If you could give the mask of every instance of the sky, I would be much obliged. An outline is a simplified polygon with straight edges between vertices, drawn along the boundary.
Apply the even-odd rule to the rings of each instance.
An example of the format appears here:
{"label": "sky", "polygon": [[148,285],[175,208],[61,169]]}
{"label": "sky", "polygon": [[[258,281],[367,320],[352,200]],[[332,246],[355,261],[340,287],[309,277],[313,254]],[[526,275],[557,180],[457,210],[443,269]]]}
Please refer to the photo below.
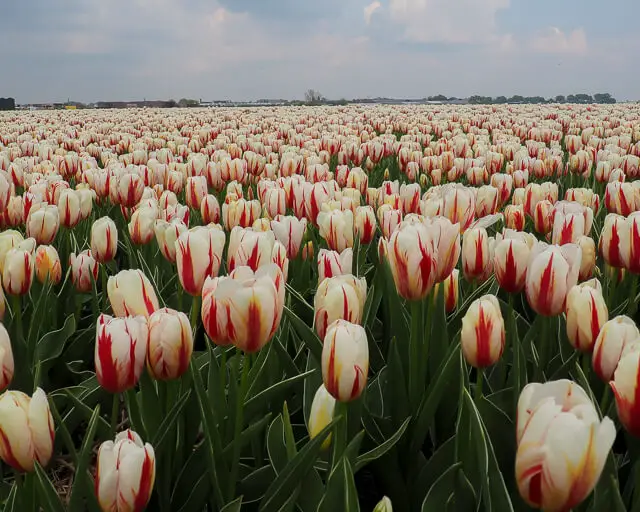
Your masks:
{"label": "sky", "polygon": [[640,33],[635,25],[640,17],[639,0],[379,0],[5,0],[0,20],[0,96],[14,96],[18,103],[77,101],[160,99],[251,100],[262,98],[302,99],[306,90],[312,87],[330,99],[376,97],[417,98],[438,94],[462,97],[473,95],[544,95],[609,92],[618,99],[640,100]]}

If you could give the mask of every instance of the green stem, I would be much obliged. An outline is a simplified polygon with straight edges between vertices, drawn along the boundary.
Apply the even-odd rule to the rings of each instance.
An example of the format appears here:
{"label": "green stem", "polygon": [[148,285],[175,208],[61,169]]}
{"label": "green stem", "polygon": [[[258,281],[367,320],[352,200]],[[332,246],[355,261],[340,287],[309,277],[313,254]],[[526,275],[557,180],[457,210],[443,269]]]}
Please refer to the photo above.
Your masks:
{"label": "green stem", "polygon": [[107,290],[107,273],[106,264],[102,264],[100,267],[102,291],[103,295],[103,310],[106,312],[109,305],[109,302]]}
{"label": "green stem", "polygon": [[113,396],[111,415],[110,422],[112,437],[116,437],[115,436],[117,432],[119,416],[120,408],[120,394],[116,392]]}
{"label": "green stem", "polygon": [[[515,320],[514,303],[514,293],[508,293],[508,302],[509,306],[507,322],[507,334],[512,341],[512,352],[513,356],[512,365],[512,370],[515,376],[513,383],[514,407],[513,412],[517,411],[517,404],[523,381],[522,376],[523,369],[520,364],[521,362],[521,350],[520,341]],[[526,366],[524,369],[526,381]]]}
{"label": "green stem", "polygon": [[342,416],[341,420],[334,427],[332,443],[333,448],[332,455],[332,471],[340,461],[343,455],[347,445],[348,412],[348,408],[349,404],[337,401],[335,405],[334,417]]}
{"label": "green stem", "polygon": [[200,317],[200,310],[201,296],[194,296],[192,302],[190,314],[190,322],[192,327],[194,339],[195,342],[195,338],[198,326],[198,322]]}
{"label": "green stem", "polygon": [[477,368],[477,380],[475,390],[475,394],[476,402],[479,402],[483,395],[483,391],[484,369],[482,368]]}
{"label": "green stem", "polygon": [[242,359],[242,374],[236,401],[235,420],[233,443],[233,455],[229,483],[228,501],[234,500],[235,496],[236,482],[238,475],[240,456],[240,440],[244,419],[244,400],[246,391],[248,375],[250,363],[250,355],[246,353],[243,354],[241,350],[237,348],[236,358]]}
{"label": "green stem", "polygon": [[613,394],[611,389],[608,383],[605,387],[600,403],[600,407],[601,413],[603,417],[607,415],[610,405]]}
{"label": "green stem", "polygon": [[422,305],[422,301],[413,301],[411,304],[411,334],[409,348],[409,385],[410,401],[413,409],[417,409],[421,396],[421,383],[423,387],[425,382],[420,380],[421,371],[421,355],[423,338]]}
{"label": "green stem", "polygon": [[629,300],[628,304],[627,313],[629,317],[634,317],[638,309],[638,305],[635,300],[636,296],[637,289],[638,283],[638,274],[632,274],[630,282],[630,288],[628,296],[628,300]]}
{"label": "green stem", "polygon": [[[23,324],[23,320],[22,301],[20,295],[14,295],[12,299],[13,303],[14,314],[14,318],[16,322],[16,330],[17,336],[19,340],[24,340]],[[28,363],[31,364],[31,361]]]}
{"label": "green stem", "polygon": [[537,367],[535,372],[537,381],[542,383],[544,375],[544,368],[547,363],[550,341],[548,338],[549,334],[548,329],[548,318],[540,315],[539,318],[540,338],[540,348]]}

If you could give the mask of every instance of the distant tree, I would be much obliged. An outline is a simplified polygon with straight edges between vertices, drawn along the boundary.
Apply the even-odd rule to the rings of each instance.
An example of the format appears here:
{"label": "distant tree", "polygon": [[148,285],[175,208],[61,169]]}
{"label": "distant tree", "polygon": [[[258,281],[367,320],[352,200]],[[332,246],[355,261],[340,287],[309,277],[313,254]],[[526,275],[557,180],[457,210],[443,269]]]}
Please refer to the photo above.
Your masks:
{"label": "distant tree", "polygon": [[564,103],[567,101],[564,95],[557,95],[555,98],[555,102],[558,103]]}
{"label": "distant tree", "polygon": [[493,100],[492,98],[487,96],[473,95],[468,98],[469,105],[470,104],[492,104]]}
{"label": "distant tree", "polygon": [[0,110],[15,110],[15,99],[11,97],[7,98],[0,98]]}
{"label": "distant tree", "polygon": [[448,99],[445,95],[439,94],[434,96],[430,96],[426,99],[429,101],[447,101]]}
{"label": "distant tree", "polygon": [[598,93],[593,96],[595,103],[608,104],[612,104],[616,103],[616,99],[611,96],[611,94],[607,93]]}
{"label": "distant tree", "polygon": [[503,104],[507,103],[507,98],[504,96],[497,96],[493,101],[493,103],[498,104]]}
{"label": "distant tree", "polygon": [[318,104],[326,100],[320,92],[313,89],[310,89],[305,92],[305,102],[313,105]]}
{"label": "distant tree", "polygon": [[199,105],[200,103],[198,100],[192,99],[183,98],[178,101],[178,106],[181,107],[194,107]]}
{"label": "distant tree", "polygon": [[515,95],[511,97],[508,100],[509,103],[523,103],[524,101],[524,97],[520,95]]}

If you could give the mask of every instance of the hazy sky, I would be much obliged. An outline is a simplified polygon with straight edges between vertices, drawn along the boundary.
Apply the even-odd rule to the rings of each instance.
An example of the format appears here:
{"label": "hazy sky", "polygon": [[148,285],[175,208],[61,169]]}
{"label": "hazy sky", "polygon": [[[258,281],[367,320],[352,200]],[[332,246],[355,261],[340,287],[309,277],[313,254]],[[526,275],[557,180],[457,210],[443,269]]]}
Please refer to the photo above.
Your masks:
{"label": "hazy sky", "polygon": [[640,15],[640,0],[167,0],[4,0],[0,16],[0,96],[14,96],[19,103],[73,99],[77,101],[190,98],[215,99],[303,98],[305,89],[316,88],[329,98],[378,96],[419,97],[440,93],[456,96],[514,94],[551,96],[557,94],[610,92],[619,99],[640,99],[640,31],[636,28]]}

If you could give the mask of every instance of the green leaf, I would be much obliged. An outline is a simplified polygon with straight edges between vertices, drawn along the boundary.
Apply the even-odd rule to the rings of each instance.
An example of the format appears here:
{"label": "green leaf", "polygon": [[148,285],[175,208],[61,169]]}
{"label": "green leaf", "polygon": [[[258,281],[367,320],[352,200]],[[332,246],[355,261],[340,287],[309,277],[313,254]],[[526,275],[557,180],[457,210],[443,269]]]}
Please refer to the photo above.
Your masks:
{"label": "green leaf", "polygon": [[22,508],[19,499],[17,498],[18,488],[17,484],[14,482],[6,502],[4,506],[4,512],[22,512]]}
{"label": "green leaf", "polygon": [[36,347],[37,355],[37,360],[43,365],[48,362],[53,361],[60,357],[66,343],[76,331],[75,314],[70,314],[65,320],[63,326],[58,330],[46,333],[38,342]]}
{"label": "green leaf", "polygon": [[[489,456],[488,452],[487,441],[481,417],[473,401],[466,388],[463,391],[463,407],[467,409],[469,420],[470,429],[469,434],[469,439],[471,447],[475,447],[476,452],[474,459],[475,464],[468,464],[463,460],[465,467],[474,467],[476,478],[474,482],[475,486],[480,485],[484,503],[486,510],[492,510],[491,497],[486,480],[489,468]],[[464,458],[466,454],[464,453],[460,455]]]}
{"label": "green leaf", "polygon": [[443,511],[447,509],[447,505],[454,494],[458,470],[461,466],[460,462],[454,464],[442,472],[440,476],[430,488],[422,503],[421,512],[428,512]]}
{"label": "green leaf", "polygon": [[408,416],[396,432],[387,440],[375,448],[361,455],[357,459],[356,468],[356,472],[363,468],[366,464],[377,459],[385,454],[395,446],[397,442],[401,439],[409,424],[412,418]]}
{"label": "green leaf", "polygon": [[410,415],[410,411],[408,399],[407,383],[405,370],[397,338],[393,338],[390,343],[387,368],[385,375],[387,380],[385,388],[385,402],[390,405],[392,419],[398,422]]}
{"label": "green leaf", "polygon": [[[67,389],[64,389],[67,395],[73,403],[75,408],[82,414],[87,421],[90,421],[94,413],[92,409]],[[111,434],[111,428],[108,422],[104,418],[99,418],[97,427],[100,438],[109,438]],[[66,416],[64,422],[67,423]]]}
{"label": "green leaf", "polygon": [[53,485],[45,472],[36,460],[34,465],[39,484],[40,503],[45,509],[45,511],[54,512],[65,512],[65,508],[62,503]]}
{"label": "green leaf", "polygon": [[226,505],[222,508],[220,512],[239,512],[241,511],[242,503],[242,496],[241,496]]}
{"label": "green leaf", "polygon": [[190,475],[189,485],[184,489],[189,492],[182,506],[180,501],[173,499],[176,497],[172,495],[171,506],[171,510],[178,510],[178,512],[189,512],[206,509],[206,505],[211,493],[211,486],[208,474],[201,474],[194,482],[193,475]]}
{"label": "green leaf", "polygon": [[239,488],[241,493],[244,497],[244,503],[252,503],[261,500],[269,487],[277,477],[272,466],[268,464],[254,471],[242,479],[240,482]]}
{"label": "green leaf", "polygon": [[304,381],[303,400],[303,413],[305,423],[308,431],[308,420],[310,415],[313,399],[318,389],[323,383],[321,373],[320,363],[312,356],[311,352],[307,353],[306,373],[312,372],[310,376]]}
{"label": "green leaf", "polygon": [[282,415],[278,415],[273,421],[268,429],[267,438],[267,450],[270,462],[277,475],[280,474],[286,467],[289,461],[289,457],[285,441],[284,423]]}
{"label": "green leaf", "polygon": [[278,511],[287,501],[287,500],[312,468],[315,461],[321,449],[322,444],[337,423],[344,420],[340,415],[323,429],[314,439],[309,441],[287,465],[271,484],[260,504],[260,511]]}
{"label": "green leaf", "polygon": [[305,379],[311,375],[314,371],[310,371],[289,378],[276,383],[247,400],[244,405],[244,411],[245,417],[249,419],[259,414],[263,407],[271,401],[281,399],[284,394],[289,390],[289,388],[300,381]]}
{"label": "green leaf", "polygon": [[191,390],[188,390],[187,392],[178,398],[158,428],[154,437],[151,443],[157,454],[161,451],[168,434],[173,428],[179,418],[182,411],[188,402]]}
{"label": "green leaf", "polygon": [[454,463],[455,453],[455,434],[442,444],[431,456],[415,478],[411,483],[411,493],[410,493],[413,509],[419,508],[428,491],[442,473],[442,468],[448,467]]}
{"label": "green leaf", "polygon": [[[99,512],[100,508],[95,495],[93,481],[89,473],[89,465],[92,453],[94,437],[97,429],[100,417],[100,406],[98,405],[94,410],[88,425],[77,462],[74,481],[69,503],[69,510],[81,510],[83,506],[82,498],[86,498],[90,510]],[[82,485],[80,487],[79,481]]]}
{"label": "green leaf", "polygon": [[328,480],[325,495],[318,508],[318,512],[353,511],[359,511],[358,495],[351,466],[347,458],[343,457],[331,473]]}
{"label": "green leaf", "polygon": [[321,341],[314,330],[310,327],[292,311],[292,310],[285,306],[284,312],[294,329],[307,347],[316,359],[317,361],[321,361],[323,345]]}

